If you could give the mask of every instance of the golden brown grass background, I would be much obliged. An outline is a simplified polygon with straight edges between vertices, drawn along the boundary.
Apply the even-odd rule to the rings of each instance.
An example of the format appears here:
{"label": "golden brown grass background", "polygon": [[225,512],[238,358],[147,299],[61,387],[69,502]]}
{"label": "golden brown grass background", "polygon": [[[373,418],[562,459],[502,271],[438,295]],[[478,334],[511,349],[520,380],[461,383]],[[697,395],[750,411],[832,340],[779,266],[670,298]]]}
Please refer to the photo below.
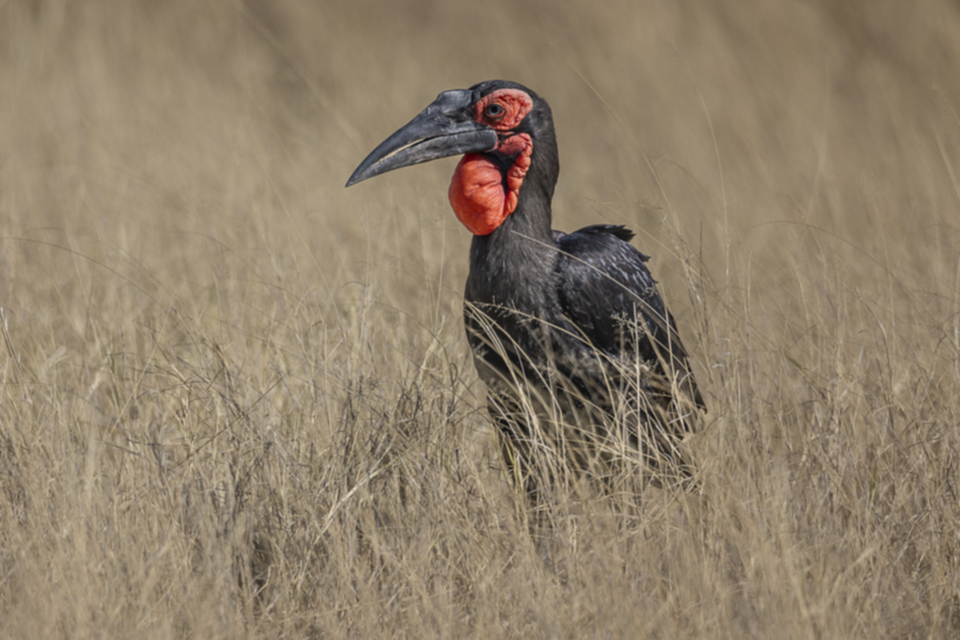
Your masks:
{"label": "golden brown grass background", "polygon": [[[293,2],[85,2],[9,0],[0,4],[0,632],[6,638],[474,637],[479,638],[951,638],[960,635],[960,354],[960,4],[943,0],[681,2],[677,1]],[[710,408],[703,431],[689,442],[702,476],[698,492],[644,491],[636,519],[622,516],[602,499],[557,507],[549,553],[529,536],[523,504],[501,470],[459,318],[470,237],[450,212],[445,192],[455,159],[399,171],[347,190],[342,185],[366,153],[443,91],[495,77],[523,82],[551,101],[563,164],[554,211],[557,229],[605,221],[632,227],[678,320]]]}

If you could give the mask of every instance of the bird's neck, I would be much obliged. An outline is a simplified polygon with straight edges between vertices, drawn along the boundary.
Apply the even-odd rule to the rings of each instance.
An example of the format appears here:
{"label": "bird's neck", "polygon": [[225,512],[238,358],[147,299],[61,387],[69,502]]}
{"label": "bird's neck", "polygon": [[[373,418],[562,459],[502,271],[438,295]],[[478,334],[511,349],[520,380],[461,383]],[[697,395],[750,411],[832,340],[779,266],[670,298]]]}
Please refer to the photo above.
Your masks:
{"label": "bird's neck", "polygon": [[553,301],[547,299],[553,290],[551,282],[557,257],[557,251],[551,228],[552,219],[551,204],[559,169],[555,142],[551,135],[540,135],[547,141],[534,144],[529,164],[517,191],[516,204],[511,213],[503,218],[491,233],[474,235],[471,247],[470,268],[465,295],[468,302],[503,305],[537,314],[539,310],[551,305]]}
{"label": "bird's neck", "polygon": [[516,209],[498,228],[488,235],[482,236],[475,235],[471,244],[470,265],[466,294],[467,301],[503,305],[533,311],[549,302],[542,297],[551,289],[548,284],[553,275],[556,258],[556,245],[552,237],[550,200],[533,197],[522,190]]}

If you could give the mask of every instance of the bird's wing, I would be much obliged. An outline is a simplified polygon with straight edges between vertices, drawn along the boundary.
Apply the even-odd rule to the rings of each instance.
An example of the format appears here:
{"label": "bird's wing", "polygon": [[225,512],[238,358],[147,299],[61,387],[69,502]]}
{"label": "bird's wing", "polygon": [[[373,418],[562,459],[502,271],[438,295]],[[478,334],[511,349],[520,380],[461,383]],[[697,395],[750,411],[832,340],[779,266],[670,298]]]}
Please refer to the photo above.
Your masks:
{"label": "bird's wing", "polygon": [[640,364],[664,379],[667,388],[680,388],[689,400],[703,408],[703,401],[694,379],[674,322],[656,288],[656,283],[645,264],[648,258],[628,243],[634,234],[622,226],[608,225],[593,225],[565,235],[554,236],[560,253],[556,269],[556,285],[562,310],[583,342],[600,351],[604,357],[630,368]]}

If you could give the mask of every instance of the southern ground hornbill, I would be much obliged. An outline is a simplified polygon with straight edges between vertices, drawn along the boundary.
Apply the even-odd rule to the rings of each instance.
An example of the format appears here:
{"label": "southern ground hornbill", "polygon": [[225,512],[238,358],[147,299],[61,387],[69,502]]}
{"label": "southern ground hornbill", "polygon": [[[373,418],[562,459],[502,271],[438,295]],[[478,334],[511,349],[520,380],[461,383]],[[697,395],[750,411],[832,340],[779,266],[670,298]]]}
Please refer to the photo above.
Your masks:
{"label": "southern ground hornbill", "polygon": [[607,487],[636,461],[648,471],[643,476],[660,485],[664,478],[683,480],[691,473],[677,446],[694,426],[703,403],[675,327],[644,262],[649,259],[628,243],[634,234],[622,226],[594,225],[569,234],[551,230],[551,202],[560,169],[551,110],[545,100],[522,85],[504,81],[486,81],[465,90],[445,91],[413,120],[379,145],[356,169],[346,186],[398,168],[462,153],[448,195],[457,217],[474,235],[465,292],[465,324],[478,373],[487,386],[489,413],[500,429],[504,458],[519,484],[535,498],[558,481],[584,475],[602,480]]}

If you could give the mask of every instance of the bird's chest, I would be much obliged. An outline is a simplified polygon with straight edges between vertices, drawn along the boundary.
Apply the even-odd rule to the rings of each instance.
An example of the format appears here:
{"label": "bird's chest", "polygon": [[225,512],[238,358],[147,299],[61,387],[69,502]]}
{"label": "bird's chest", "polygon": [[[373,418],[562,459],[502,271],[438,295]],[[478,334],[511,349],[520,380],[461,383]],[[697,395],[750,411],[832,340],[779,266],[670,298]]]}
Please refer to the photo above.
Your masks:
{"label": "bird's chest", "polygon": [[464,312],[466,333],[472,350],[477,371],[481,378],[491,389],[503,384],[514,385],[522,380],[540,387],[554,388],[557,376],[566,377],[574,370],[582,367],[573,366],[573,360],[581,358],[582,345],[575,337],[579,334],[563,313],[555,293],[555,284],[548,274],[537,280],[515,281],[513,288],[493,287],[484,278],[470,278],[467,283]]}
{"label": "bird's chest", "polygon": [[541,365],[545,359],[545,348],[551,322],[559,312],[551,273],[540,273],[536,278],[526,274],[507,271],[495,272],[478,272],[472,269],[466,284],[464,299],[464,316],[468,339],[476,357],[486,359],[499,360],[505,357],[516,364]]}
{"label": "bird's chest", "polygon": [[468,282],[465,298],[464,315],[470,341],[475,350],[480,342],[495,340],[503,341],[503,347],[522,350],[532,355],[541,350],[546,323],[550,322],[555,305],[548,291],[499,287],[495,291],[488,287],[477,287]]}

